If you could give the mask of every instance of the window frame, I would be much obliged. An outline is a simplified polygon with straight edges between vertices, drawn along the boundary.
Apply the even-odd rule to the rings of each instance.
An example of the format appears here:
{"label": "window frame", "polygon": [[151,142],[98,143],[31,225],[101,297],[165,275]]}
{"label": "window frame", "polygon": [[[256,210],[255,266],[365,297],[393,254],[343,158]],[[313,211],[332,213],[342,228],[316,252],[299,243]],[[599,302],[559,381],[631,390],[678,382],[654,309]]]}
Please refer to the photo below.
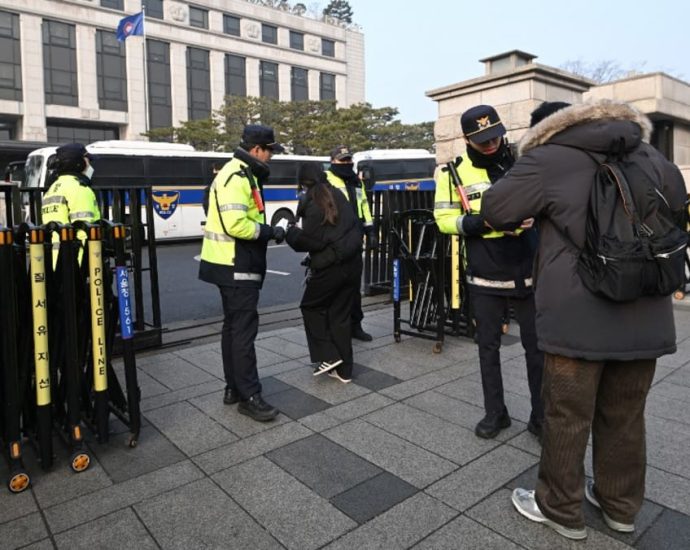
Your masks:
{"label": "window frame", "polygon": [[[278,41],[278,26],[272,25],[265,23],[261,23],[261,32],[262,42],[265,43],[277,45]],[[270,30],[270,33],[266,32]]]}

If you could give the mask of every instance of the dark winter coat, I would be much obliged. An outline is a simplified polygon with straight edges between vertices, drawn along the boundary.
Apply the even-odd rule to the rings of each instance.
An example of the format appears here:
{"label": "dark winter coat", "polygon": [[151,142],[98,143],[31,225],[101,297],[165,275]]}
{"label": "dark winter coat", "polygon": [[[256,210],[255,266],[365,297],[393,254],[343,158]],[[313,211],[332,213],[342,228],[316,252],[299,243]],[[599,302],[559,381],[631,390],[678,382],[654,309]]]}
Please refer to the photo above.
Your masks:
{"label": "dark winter coat", "polygon": [[528,131],[521,140],[519,150],[522,155],[509,173],[484,194],[481,212],[490,224],[521,220],[534,215],[539,225],[539,247],[535,263],[534,282],[537,313],[536,322],[539,348],[548,353],[589,360],[626,360],[655,358],[676,351],[674,318],[671,297],[643,297],[631,302],[617,303],[594,295],[585,288],[576,271],[578,252],[584,243],[588,201],[597,166],[587,153],[572,146],[605,155],[613,140],[624,138],[628,154],[641,156],[653,169],[662,185],[661,190],[673,211],[682,212],[686,195],[684,183],[679,170],[648,143],[652,124],[640,111],[626,104],[603,100],[598,102],[571,106],[548,117]]}
{"label": "dark winter coat", "polygon": [[[288,243],[296,252],[310,252],[310,268],[315,269],[323,269],[350,260],[361,253],[362,234],[361,225],[357,219],[347,199],[342,193],[334,188],[330,188],[338,209],[338,218],[335,225],[323,223],[324,213],[312,199],[312,188],[301,198],[296,214],[302,219],[302,229],[294,226],[288,230],[286,239]],[[331,185],[326,182],[319,185]]]}

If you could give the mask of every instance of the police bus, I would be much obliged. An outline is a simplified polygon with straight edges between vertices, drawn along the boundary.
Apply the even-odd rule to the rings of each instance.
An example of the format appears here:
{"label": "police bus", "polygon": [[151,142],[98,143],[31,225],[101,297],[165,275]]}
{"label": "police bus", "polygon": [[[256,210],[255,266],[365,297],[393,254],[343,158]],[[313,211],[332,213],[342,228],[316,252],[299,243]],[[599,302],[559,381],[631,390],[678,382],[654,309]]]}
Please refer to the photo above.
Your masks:
{"label": "police bus", "polygon": [[359,152],[353,155],[354,169],[365,184],[367,191],[431,191],[435,190],[434,173],[436,166],[436,160],[434,155],[423,149],[379,149]]}
{"label": "police bus", "polygon": [[[214,178],[214,165],[220,167],[232,157],[232,153],[196,151],[191,145],[150,142],[124,141],[101,141],[88,145],[86,150],[92,155],[95,172],[92,179],[94,189],[120,187],[141,187],[149,184],[152,189],[155,234],[157,239],[185,239],[201,237],[205,218],[202,206],[204,192]],[[280,219],[294,219],[297,202],[297,173],[300,163],[315,162],[325,168],[329,161],[328,157],[320,157],[289,155],[277,155],[269,162],[271,174],[264,188],[264,198],[267,222],[274,226]],[[26,163],[26,187],[47,188],[51,182],[50,162],[56,151],[56,147],[47,147],[31,152]]]}

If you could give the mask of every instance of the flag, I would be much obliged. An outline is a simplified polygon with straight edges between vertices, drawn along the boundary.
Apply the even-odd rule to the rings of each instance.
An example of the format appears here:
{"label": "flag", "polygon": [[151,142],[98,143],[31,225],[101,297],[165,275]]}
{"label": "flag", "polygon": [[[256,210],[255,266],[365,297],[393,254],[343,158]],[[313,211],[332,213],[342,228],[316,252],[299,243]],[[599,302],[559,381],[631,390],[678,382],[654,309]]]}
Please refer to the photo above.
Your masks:
{"label": "flag", "polygon": [[135,35],[144,35],[144,13],[142,12],[122,18],[119,23],[116,31],[118,41],[124,41],[127,37]]}

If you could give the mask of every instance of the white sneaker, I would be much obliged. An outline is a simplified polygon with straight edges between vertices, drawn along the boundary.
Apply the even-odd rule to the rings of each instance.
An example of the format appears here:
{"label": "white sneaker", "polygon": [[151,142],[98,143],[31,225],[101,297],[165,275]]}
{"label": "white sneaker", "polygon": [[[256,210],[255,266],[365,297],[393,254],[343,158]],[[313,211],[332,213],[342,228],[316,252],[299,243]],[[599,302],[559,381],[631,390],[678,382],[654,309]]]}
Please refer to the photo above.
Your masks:
{"label": "white sneaker", "polygon": [[587,532],[585,528],[579,529],[568,528],[546,518],[540,510],[536,502],[534,495],[534,490],[529,491],[521,488],[517,488],[513,491],[511,500],[514,506],[519,513],[532,521],[546,525],[564,537],[575,540],[581,540],[587,538]]}
{"label": "white sneaker", "polygon": [[317,376],[324,373],[330,372],[338,366],[344,362],[340,359],[332,362],[323,362],[319,365],[318,365],[313,374],[313,376]]}
{"label": "white sneaker", "polygon": [[328,374],[329,377],[339,380],[342,383],[346,384],[351,382],[351,379],[340,376],[337,370],[331,370]]}
{"label": "white sneaker", "polygon": [[634,532],[635,528],[634,524],[627,524],[616,521],[609,517],[604,510],[603,510],[594,493],[594,480],[587,480],[585,486],[585,497],[592,505],[601,510],[603,518],[609,528],[615,531],[623,533],[630,533]]}

